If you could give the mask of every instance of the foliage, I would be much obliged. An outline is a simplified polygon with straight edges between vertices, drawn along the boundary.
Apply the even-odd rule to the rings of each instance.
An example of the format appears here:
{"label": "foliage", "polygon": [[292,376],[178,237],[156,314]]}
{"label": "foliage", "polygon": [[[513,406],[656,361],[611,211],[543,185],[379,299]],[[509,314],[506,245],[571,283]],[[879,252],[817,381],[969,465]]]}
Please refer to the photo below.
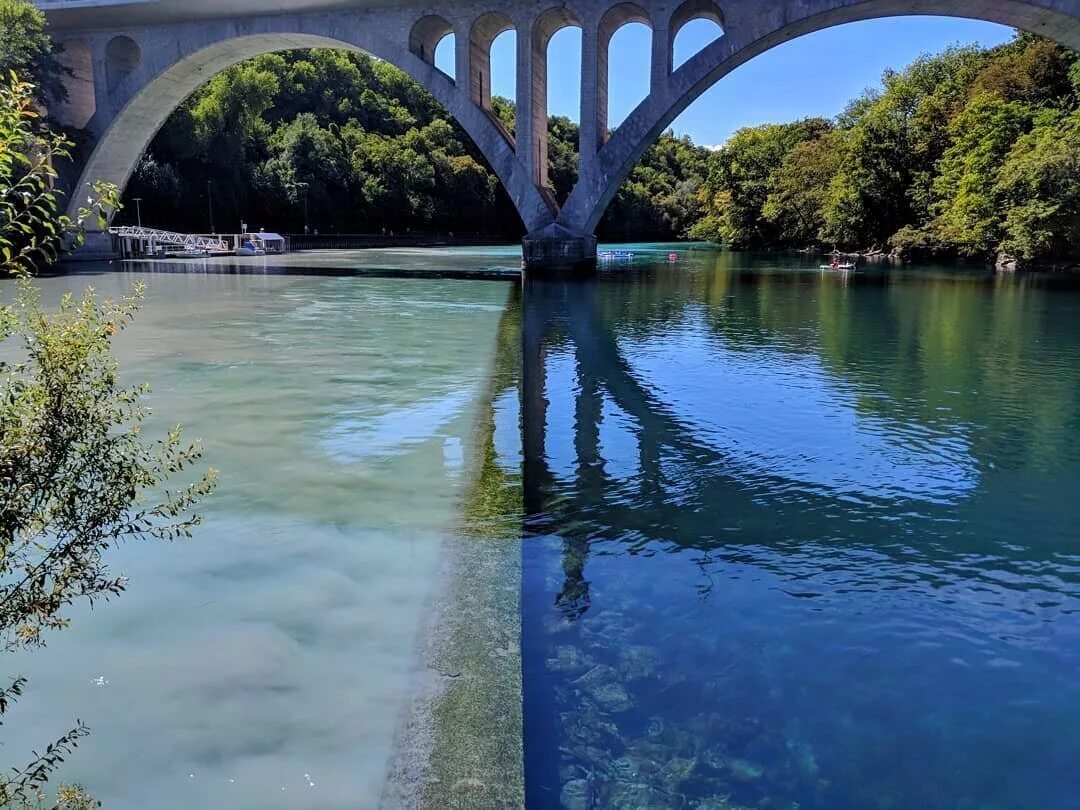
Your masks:
{"label": "foliage", "polygon": [[[138,168],[128,193],[143,198],[144,219],[163,221],[182,229],[201,231],[209,227],[208,187],[218,223],[271,223],[284,230],[301,231],[306,224],[323,231],[362,232],[446,231],[517,237],[522,227],[506,194],[472,142],[430,95],[398,69],[363,55],[329,50],[309,50],[265,55],[236,66],[215,77],[170,118]],[[647,154],[617,198],[600,232],[659,239],[683,236],[701,214],[700,188],[706,173],[706,150],[666,134]],[[552,116],[549,122],[549,185],[557,200],[564,201],[577,181],[578,125],[565,117]],[[493,117],[511,135],[515,130],[515,106],[509,99],[492,99]]]}
{"label": "foliage", "polygon": [[678,138],[669,132],[661,136],[636,165],[627,181],[618,190],[600,225],[600,236],[630,240],[664,240],[672,238],[686,238],[704,213],[701,191],[708,173],[708,150],[695,145],[688,137]]}
{"label": "foliage", "polygon": [[96,219],[100,227],[105,225],[105,213],[116,204],[116,190],[104,184],[95,184],[87,201],[74,219],[59,212],[59,198],[52,188],[57,177],[53,163],[67,156],[71,144],[66,138],[42,128],[38,114],[33,108],[33,87],[12,75],[10,81],[0,87],[0,273],[26,274],[54,262],[61,252],[78,246],[86,222]]}
{"label": "foliage", "polygon": [[[90,289],[79,300],[67,295],[55,313],[45,311],[30,276],[34,270],[80,242],[83,223],[113,201],[116,191],[104,186],[75,220],[59,214],[52,163],[67,145],[60,137],[36,131],[37,117],[30,107],[32,88],[15,80],[0,90],[0,269],[18,277],[15,301],[0,307],[0,518],[0,642],[6,651],[42,646],[48,631],[67,627],[72,605],[106,599],[124,590],[125,580],[108,572],[103,552],[120,542],[133,539],[172,539],[186,535],[199,519],[188,515],[192,506],[213,488],[213,471],[179,492],[161,491],[167,479],[199,460],[199,445],[184,445],[179,427],[155,444],[144,443],[139,428],[148,411],[141,401],[146,388],[121,388],[110,341],[133,317],[138,294],[118,304],[98,301]],[[0,807],[41,807],[46,781],[89,731],[81,722],[25,765],[0,778]],[[73,810],[96,806],[79,787],[61,787],[55,807]],[[17,678],[0,691],[0,716],[6,712],[25,689],[25,679]],[[147,492],[158,492],[155,502],[145,503]]]}
{"label": "foliage", "polygon": [[1005,204],[1002,250],[1026,262],[1050,258],[1070,258],[1080,256],[1080,111],[1073,111],[1070,115],[1044,118],[1029,133],[1018,140],[1001,170],[996,188]]}
{"label": "foliage", "polygon": [[711,159],[708,181],[703,190],[704,198],[716,225],[715,238],[737,248],[751,248],[775,244],[779,238],[778,227],[762,213],[774,189],[774,178],[777,167],[781,166],[792,149],[829,131],[831,125],[822,119],[808,119],[790,124],[765,126],[741,129]]}
{"label": "foliage", "polygon": [[1076,119],[1080,82],[1080,57],[1042,38],[1020,33],[1012,42],[994,49],[952,48],[935,57],[923,56],[903,71],[886,73],[881,86],[856,99],[830,126],[813,132],[804,121],[789,125],[768,125],[740,131],[711,158],[709,179],[703,191],[705,214],[693,232],[739,247],[802,247],[820,242],[859,250],[889,244],[907,253],[991,257],[1002,251],[1029,263],[1063,261],[1080,257],[1076,220],[1080,213],[1076,197]]}
{"label": "foliage", "polygon": [[63,101],[67,96],[63,81],[65,70],[58,58],[54,44],[46,32],[47,23],[44,13],[27,0],[0,0],[0,70],[0,78],[15,73],[23,81],[33,81],[39,89],[38,102]]}
{"label": "foliage", "polygon": [[360,54],[329,50],[300,50],[257,57],[218,74],[170,117],[138,168],[127,193],[144,198],[143,218],[194,231],[207,230],[212,203],[216,224],[235,229],[243,221],[299,233],[307,225],[322,232],[400,232],[416,230],[507,233],[520,229],[513,207],[471,141],[429,94],[398,69]]}

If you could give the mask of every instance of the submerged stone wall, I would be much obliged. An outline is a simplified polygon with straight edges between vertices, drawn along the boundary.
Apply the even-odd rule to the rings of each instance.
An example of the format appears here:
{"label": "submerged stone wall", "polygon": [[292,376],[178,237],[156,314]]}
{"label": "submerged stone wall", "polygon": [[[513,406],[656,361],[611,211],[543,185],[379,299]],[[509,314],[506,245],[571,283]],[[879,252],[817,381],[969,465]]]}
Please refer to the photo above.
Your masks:
{"label": "submerged stone wall", "polygon": [[514,286],[500,323],[492,372],[478,419],[472,455],[471,478],[463,504],[461,529],[447,541],[438,591],[432,606],[431,618],[420,641],[421,664],[415,699],[403,721],[381,805],[386,810],[421,807],[433,810],[477,810],[524,807],[524,789],[520,599],[521,578],[522,486],[520,470],[509,469],[496,455],[495,440],[496,403],[506,391],[517,392],[520,378],[520,289]]}

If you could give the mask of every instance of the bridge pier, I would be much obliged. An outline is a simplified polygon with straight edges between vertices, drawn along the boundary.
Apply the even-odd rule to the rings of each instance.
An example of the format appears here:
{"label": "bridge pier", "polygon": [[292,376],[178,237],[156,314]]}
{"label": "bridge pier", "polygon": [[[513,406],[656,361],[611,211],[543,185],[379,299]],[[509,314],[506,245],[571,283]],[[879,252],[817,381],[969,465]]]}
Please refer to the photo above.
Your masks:
{"label": "bridge pier", "polygon": [[595,273],[597,266],[597,239],[594,235],[574,231],[557,224],[553,224],[543,229],[529,234],[523,240],[523,270],[527,275],[540,278],[549,277],[586,276]]}
{"label": "bridge pier", "polygon": [[68,256],[66,260],[81,261],[97,261],[110,260],[118,257],[117,247],[113,236],[108,231],[86,230],[83,245],[76,251]]}

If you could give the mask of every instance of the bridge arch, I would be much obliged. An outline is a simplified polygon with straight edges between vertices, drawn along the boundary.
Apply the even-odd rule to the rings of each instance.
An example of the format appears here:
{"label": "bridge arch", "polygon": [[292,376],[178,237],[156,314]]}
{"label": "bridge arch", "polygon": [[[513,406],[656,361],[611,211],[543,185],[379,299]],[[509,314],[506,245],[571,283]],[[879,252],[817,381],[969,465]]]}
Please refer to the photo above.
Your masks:
{"label": "bridge arch", "polygon": [[[1080,5],[1073,0],[815,0],[785,0],[767,13],[756,13],[742,4],[730,7],[728,18],[720,17],[725,33],[661,81],[654,80],[653,91],[631,114],[599,152],[559,213],[557,224],[570,231],[593,234],[612,199],[644,153],[689,105],[734,69],[784,42],[845,23],[899,16],[945,16],[994,22],[1037,34],[1074,49],[1080,49]],[[703,3],[719,8],[711,0],[689,0],[680,9],[700,15]],[[683,18],[677,10],[671,25]]]}
{"label": "bridge arch", "polygon": [[130,37],[123,35],[114,37],[107,43],[105,55],[106,79],[110,91],[115,88],[129,75],[140,66],[142,59],[142,50],[136,41]]}
{"label": "bridge arch", "polygon": [[[570,8],[564,5],[546,9],[536,16],[532,24],[529,39],[530,52],[529,57],[530,70],[531,107],[527,110],[530,140],[523,142],[532,144],[531,151],[535,153],[528,156],[527,163],[533,167],[532,178],[538,187],[546,189],[548,182],[548,159],[549,149],[548,126],[548,51],[552,38],[561,30],[571,27],[583,28],[581,18]],[[521,127],[520,108],[518,126]],[[550,200],[549,207],[554,207]]]}
{"label": "bridge arch", "polygon": [[685,0],[672,14],[668,25],[667,62],[663,69],[667,75],[671,74],[675,68],[674,64],[675,44],[680,33],[692,22],[704,20],[715,24],[722,36],[725,26],[725,18],[722,10],[714,0]]}
{"label": "bridge arch", "polygon": [[636,2],[620,2],[607,10],[600,19],[598,30],[596,100],[597,123],[596,130],[597,143],[594,148],[599,150],[607,140],[609,125],[609,99],[610,87],[609,64],[612,41],[617,33],[625,26],[633,24],[641,24],[653,29],[653,23],[648,11]]}
{"label": "bridge arch", "polygon": [[409,41],[409,51],[423,61],[434,67],[436,59],[436,52],[440,43],[447,37],[454,33],[452,24],[443,17],[433,14],[424,17],[417,21],[410,32]]}
{"label": "bridge arch", "polygon": [[491,74],[491,51],[496,38],[509,31],[516,31],[516,26],[513,20],[503,12],[494,11],[483,14],[475,20],[471,27],[469,44],[470,90],[472,101],[483,109],[488,110],[492,109]]}
{"label": "bridge arch", "polygon": [[[396,66],[426,89],[452,115],[478,147],[514,203],[526,229],[533,230],[552,222],[551,207],[527,176],[504,132],[445,74],[409,48],[396,46],[358,28],[345,30],[339,25],[301,25],[294,19],[262,21],[264,30],[237,31],[228,25],[206,37],[192,38],[193,44],[176,59],[176,38],[171,49],[151,38],[138,44],[144,57],[139,65],[118,79],[115,87],[108,86],[103,105],[100,91],[98,109],[87,127],[97,140],[82,169],[69,209],[73,214],[84,201],[87,183],[102,179],[124,189],[149,144],[173,111],[209,79],[231,66],[262,54],[305,48],[325,48],[363,52]],[[429,38],[438,32],[429,22],[418,30]]]}

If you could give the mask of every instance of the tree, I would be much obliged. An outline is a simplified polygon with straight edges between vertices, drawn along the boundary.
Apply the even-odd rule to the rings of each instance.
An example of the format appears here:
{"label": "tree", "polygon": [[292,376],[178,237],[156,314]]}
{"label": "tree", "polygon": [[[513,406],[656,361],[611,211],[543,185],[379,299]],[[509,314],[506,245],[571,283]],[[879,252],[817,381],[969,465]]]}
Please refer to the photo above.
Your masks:
{"label": "tree", "polygon": [[[14,81],[0,90],[0,268],[20,278],[14,302],[0,306],[0,342],[9,361],[0,362],[0,635],[6,651],[45,645],[47,631],[68,627],[67,609],[77,602],[104,600],[123,591],[126,580],[110,573],[104,554],[119,541],[145,539],[173,539],[187,535],[198,520],[189,510],[213,488],[213,471],[178,492],[163,492],[155,503],[144,498],[200,459],[199,446],[183,444],[180,427],[155,444],[145,442],[138,429],[147,412],[142,400],[146,388],[121,388],[110,341],[132,319],[138,295],[117,304],[98,301],[90,289],[79,299],[67,295],[55,313],[45,312],[30,277],[33,270],[80,242],[83,225],[115,200],[115,190],[100,185],[97,198],[73,220],[59,214],[52,164],[68,146],[58,135],[38,135],[30,85]],[[81,722],[25,765],[0,778],[0,807],[41,807],[48,778],[88,731]],[[62,787],[55,807],[73,810],[94,805],[79,788]],[[0,714],[6,713],[24,690],[27,682],[19,677],[0,691]]]}
{"label": "tree", "polygon": [[47,23],[44,13],[26,0],[0,0],[0,70],[0,78],[5,78],[13,72],[23,81],[34,82],[39,89],[35,91],[39,102],[44,103],[62,101],[68,97],[63,81],[66,71],[58,58],[52,41],[46,32]]}
{"label": "tree", "polygon": [[823,214],[830,183],[840,166],[842,140],[837,133],[830,131],[817,138],[796,144],[784,158],[772,179],[770,193],[762,209],[762,216],[774,226],[780,243],[796,246],[812,245],[819,240],[825,223]]}
{"label": "tree", "polygon": [[1001,239],[1003,222],[1002,203],[996,192],[998,177],[1004,161],[1018,138],[1030,129],[1035,110],[1020,102],[1003,100],[987,92],[974,97],[952,124],[952,144],[938,163],[938,175],[933,185],[938,202],[935,206],[937,215],[930,227],[940,239],[965,255],[985,255],[995,251]]}
{"label": "tree", "polygon": [[722,240],[736,248],[776,246],[782,241],[778,227],[764,215],[764,209],[774,189],[778,169],[791,151],[799,144],[819,137],[831,129],[831,125],[823,119],[807,119],[790,124],[764,126],[740,129],[727,144],[712,156],[709,177],[706,187],[707,207]]}
{"label": "tree", "polygon": [[1080,259],[1080,110],[1067,116],[1045,115],[1032,131],[1017,142],[1000,171],[997,189],[1007,206],[1001,250],[1024,261],[1055,262]]}

